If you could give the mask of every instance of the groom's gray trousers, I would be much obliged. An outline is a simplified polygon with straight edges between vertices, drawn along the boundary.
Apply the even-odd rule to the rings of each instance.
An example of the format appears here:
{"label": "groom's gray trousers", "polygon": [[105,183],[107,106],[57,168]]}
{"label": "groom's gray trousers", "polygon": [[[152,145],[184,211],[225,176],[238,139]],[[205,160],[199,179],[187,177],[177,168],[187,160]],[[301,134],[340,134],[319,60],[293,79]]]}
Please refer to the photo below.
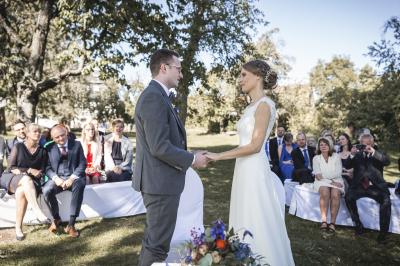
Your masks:
{"label": "groom's gray trousers", "polygon": [[139,266],[150,266],[155,262],[162,262],[167,258],[170,247],[170,243],[172,238],[176,223],[178,206],[180,198],[180,194],[176,195],[163,195],[142,193],[144,204],[147,210],[146,221],[146,226],[142,243],[142,248],[140,256]]}

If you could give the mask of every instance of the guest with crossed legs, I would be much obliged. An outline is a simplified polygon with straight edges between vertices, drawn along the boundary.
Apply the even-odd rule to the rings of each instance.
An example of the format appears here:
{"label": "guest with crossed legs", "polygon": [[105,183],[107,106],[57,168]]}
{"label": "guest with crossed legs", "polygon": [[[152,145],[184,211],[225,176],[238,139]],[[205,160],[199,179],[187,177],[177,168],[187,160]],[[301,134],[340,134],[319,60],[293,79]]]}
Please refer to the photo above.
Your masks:
{"label": "guest with crossed legs", "polygon": [[46,164],[48,158],[47,151],[43,148],[39,146],[39,141],[41,134],[39,126],[35,124],[29,124],[26,128],[26,139],[24,143],[20,142],[15,144],[12,149],[9,158],[8,167],[1,178],[1,186],[7,189],[9,194],[15,194],[16,202],[16,222],[15,227],[17,240],[23,240],[24,236],[22,228],[23,219],[25,215],[28,203],[32,208],[37,218],[40,223],[50,223],[50,221],[42,211],[37,202],[37,196],[40,191],[41,184],[40,180],[45,171]]}

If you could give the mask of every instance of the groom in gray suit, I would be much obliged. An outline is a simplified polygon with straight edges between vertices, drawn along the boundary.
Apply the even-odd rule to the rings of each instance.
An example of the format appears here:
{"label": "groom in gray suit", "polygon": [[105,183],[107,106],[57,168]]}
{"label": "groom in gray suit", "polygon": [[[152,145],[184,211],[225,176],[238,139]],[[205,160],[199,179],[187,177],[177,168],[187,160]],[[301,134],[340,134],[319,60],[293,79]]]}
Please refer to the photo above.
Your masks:
{"label": "groom in gray suit", "polygon": [[135,111],[136,141],[136,160],[134,170],[133,185],[134,189],[142,193],[144,204],[147,210],[146,219],[146,227],[139,262],[139,266],[149,266],[156,262],[161,262],[165,260],[168,254],[172,237],[175,227],[180,196],[184,188],[186,171],[191,165],[196,168],[206,167],[207,159],[201,151],[194,154],[187,151],[186,133],[184,127],[169,98],[169,89],[178,87],[179,80],[183,77],[178,53],[167,49],[159,49],[150,58],[150,68],[153,79],[138,99]]}

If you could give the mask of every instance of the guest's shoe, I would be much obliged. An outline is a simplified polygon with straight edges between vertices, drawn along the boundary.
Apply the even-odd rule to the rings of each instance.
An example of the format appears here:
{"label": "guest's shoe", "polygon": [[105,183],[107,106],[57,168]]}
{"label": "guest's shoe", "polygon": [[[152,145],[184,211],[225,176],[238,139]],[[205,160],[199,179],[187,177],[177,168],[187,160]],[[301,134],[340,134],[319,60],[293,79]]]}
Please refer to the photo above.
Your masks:
{"label": "guest's shoe", "polygon": [[380,232],[377,238],[377,242],[380,243],[384,243],[387,239],[387,233]]}
{"label": "guest's shoe", "polygon": [[70,236],[74,238],[76,238],[80,236],[80,234],[78,230],[76,230],[74,226],[67,225],[67,227],[65,227],[64,232]]}
{"label": "guest's shoe", "polygon": [[331,233],[335,233],[336,229],[336,227],[335,223],[330,223],[328,227],[328,231]]}
{"label": "guest's shoe", "polygon": [[59,219],[54,219],[50,226],[48,230],[52,233],[56,234],[57,232],[58,234],[60,223],[61,225],[61,220]]}
{"label": "guest's shoe", "polygon": [[22,232],[21,234],[16,233],[16,239],[17,241],[21,241],[25,239],[25,236]]}
{"label": "guest's shoe", "polygon": [[327,230],[328,229],[328,225],[327,222],[322,222],[320,226],[320,230]]}

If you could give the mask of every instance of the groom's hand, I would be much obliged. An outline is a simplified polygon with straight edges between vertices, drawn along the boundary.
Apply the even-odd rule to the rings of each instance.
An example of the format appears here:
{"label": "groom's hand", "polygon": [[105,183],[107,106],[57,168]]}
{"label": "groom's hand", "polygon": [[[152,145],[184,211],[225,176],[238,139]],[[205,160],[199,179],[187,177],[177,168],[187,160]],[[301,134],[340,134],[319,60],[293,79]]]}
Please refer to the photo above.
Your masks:
{"label": "groom's hand", "polygon": [[198,151],[193,155],[195,155],[195,159],[193,164],[191,165],[195,168],[204,168],[206,167],[209,160],[205,155],[207,152],[208,151]]}

